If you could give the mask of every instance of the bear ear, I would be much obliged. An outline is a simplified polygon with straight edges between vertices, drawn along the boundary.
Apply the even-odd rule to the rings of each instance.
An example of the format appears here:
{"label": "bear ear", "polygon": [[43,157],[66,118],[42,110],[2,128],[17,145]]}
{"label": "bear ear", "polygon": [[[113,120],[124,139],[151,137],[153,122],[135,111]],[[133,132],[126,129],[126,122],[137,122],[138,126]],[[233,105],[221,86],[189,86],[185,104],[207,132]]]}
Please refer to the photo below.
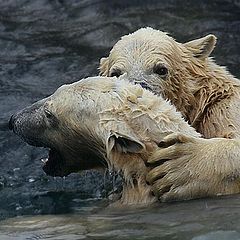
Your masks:
{"label": "bear ear", "polygon": [[128,136],[115,132],[111,132],[110,135],[107,140],[107,155],[109,155],[113,149],[117,149],[115,150],[121,153],[138,153],[142,151],[145,147],[143,143],[142,143],[134,137],[132,136]]}
{"label": "bear ear", "polygon": [[210,35],[205,36],[205,37],[190,41],[184,44],[193,54],[196,57],[202,60],[203,60],[209,56],[213,50],[215,46],[217,39],[215,35],[210,34]]}
{"label": "bear ear", "polygon": [[108,76],[109,66],[109,59],[108,57],[104,57],[100,59],[100,63],[99,68],[100,72],[100,76]]}

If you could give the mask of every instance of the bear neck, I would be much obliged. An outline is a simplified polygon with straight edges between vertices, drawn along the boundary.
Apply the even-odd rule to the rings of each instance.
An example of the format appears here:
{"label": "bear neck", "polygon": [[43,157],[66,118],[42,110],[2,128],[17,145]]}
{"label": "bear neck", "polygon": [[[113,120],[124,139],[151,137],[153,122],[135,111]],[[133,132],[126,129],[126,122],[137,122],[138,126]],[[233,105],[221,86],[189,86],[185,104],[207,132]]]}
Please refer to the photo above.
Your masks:
{"label": "bear neck", "polygon": [[218,65],[210,58],[209,58],[204,61],[197,60],[193,60],[189,61],[183,71],[179,71],[177,78],[171,81],[170,85],[174,85],[177,87],[168,86],[167,90],[168,89],[165,94],[165,98],[170,99],[172,103],[176,106],[177,110],[181,112],[184,118],[188,121],[190,125],[194,127],[199,133],[203,134],[203,130],[201,126],[201,121],[202,123],[204,117],[208,115],[211,110],[213,106],[224,100],[228,99],[235,95],[238,90],[239,86],[239,80],[237,79],[226,70],[226,68]]}
{"label": "bear neck", "polygon": [[143,153],[134,154],[132,153],[125,153],[119,154],[116,149],[111,152],[110,158],[109,169],[120,173],[123,179],[123,188],[120,199],[113,205],[119,205],[117,204],[124,205],[148,205],[153,203],[157,201],[156,197],[152,196],[151,187],[146,184],[146,175],[149,170],[145,165],[144,162],[147,161],[147,157],[150,151],[146,151]]}

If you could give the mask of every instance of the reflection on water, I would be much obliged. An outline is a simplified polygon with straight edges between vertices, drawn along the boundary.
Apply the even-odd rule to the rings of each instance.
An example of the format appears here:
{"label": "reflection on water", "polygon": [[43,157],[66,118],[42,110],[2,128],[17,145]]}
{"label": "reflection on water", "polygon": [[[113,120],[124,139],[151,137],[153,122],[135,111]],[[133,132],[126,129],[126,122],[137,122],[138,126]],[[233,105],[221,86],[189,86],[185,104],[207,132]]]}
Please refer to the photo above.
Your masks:
{"label": "reflection on water", "polygon": [[240,239],[240,232],[239,205],[240,195],[233,197],[226,197],[221,199],[203,200],[198,200],[189,202],[166,204],[158,204],[152,207],[136,209],[118,209],[104,208],[103,204],[99,201],[91,201],[82,205],[79,201],[79,207],[75,209],[74,214],[29,216],[13,218],[2,222],[0,226],[0,239],[12,240],[13,239],[151,239],[208,240],[235,240]]}
{"label": "reflection on water", "polygon": [[[185,41],[212,33],[218,37],[218,43],[214,55],[217,62],[227,66],[231,72],[240,78],[240,5],[238,0],[194,0],[190,1],[178,0],[134,0],[130,1],[68,0],[1,0],[0,5],[0,150],[0,220],[8,219],[1,222],[0,239],[79,239],[83,238],[100,239],[114,238],[133,239],[155,239],[158,235],[165,239],[240,239],[238,234],[240,218],[238,196],[216,200],[202,200],[178,204],[172,204],[154,208],[122,213],[122,211],[114,213],[103,210],[101,201],[88,201],[87,199],[102,198],[114,189],[110,178],[104,181],[104,174],[95,172],[73,174],[64,180],[48,177],[42,172],[40,159],[46,156],[45,150],[28,146],[7,129],[7,121],[14,112],[50,94],[61,85],[88,76],[96,75],[99,58],[106,56],[113,45],[121,36],[144,26],[148,26],[167,31],[179,41]],[[30,215],[28,217],[10,218],[16,216]]]}

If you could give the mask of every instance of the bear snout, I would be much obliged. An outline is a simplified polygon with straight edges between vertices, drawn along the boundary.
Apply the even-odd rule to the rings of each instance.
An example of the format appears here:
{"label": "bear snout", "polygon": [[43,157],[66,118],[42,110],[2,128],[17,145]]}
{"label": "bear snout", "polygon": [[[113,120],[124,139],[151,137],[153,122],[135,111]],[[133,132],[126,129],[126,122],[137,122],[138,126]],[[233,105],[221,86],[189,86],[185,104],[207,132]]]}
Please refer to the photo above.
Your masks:
{"label": "bear snout", "polygon": [[12,132],[16,133],[16,131],[18,128],[19,122],[22,122],[18,120],[20,120],[19,117],[18,113],[16,113],[12,115],[9,120],[8,125],[9,130],[14,131]]}
{"label": "bear snout", "polygon": [[44,132],[47,128],[46,124],[44,120],[44,114],[42,104],[37,103],[18,112],[12,115],[9,120],[8,125],[9,130],[13,131],[16,134],[25,141],[31,145],[38,146],[43,145],[42,142],[43,134]]}

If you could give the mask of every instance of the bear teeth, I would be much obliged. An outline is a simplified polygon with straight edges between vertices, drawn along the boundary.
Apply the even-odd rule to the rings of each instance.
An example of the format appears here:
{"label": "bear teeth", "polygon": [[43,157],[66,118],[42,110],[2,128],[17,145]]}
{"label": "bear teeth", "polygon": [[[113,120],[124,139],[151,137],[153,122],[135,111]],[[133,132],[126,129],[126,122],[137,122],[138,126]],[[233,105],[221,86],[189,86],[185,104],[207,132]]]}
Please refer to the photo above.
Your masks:
{"label": "bear teeth", "polygon": [[41,160],[45,165],[47,163],[48,159],[49,158],[42,158]]}

